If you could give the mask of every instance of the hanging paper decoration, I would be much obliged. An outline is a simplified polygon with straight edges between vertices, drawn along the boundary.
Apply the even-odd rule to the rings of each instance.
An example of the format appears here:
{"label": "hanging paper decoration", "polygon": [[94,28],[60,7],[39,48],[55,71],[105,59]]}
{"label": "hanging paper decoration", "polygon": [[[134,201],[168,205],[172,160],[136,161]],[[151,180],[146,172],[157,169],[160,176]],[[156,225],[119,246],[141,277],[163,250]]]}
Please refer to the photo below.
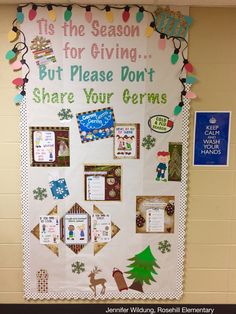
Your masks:
{"label": "hanging paper decoration", "polygon": [[48,12],[48,16],[51,21],[54,22],[56,21],[56,12],[51,4],[48,4],[47,6]]}
{"label": "hanging paper decoration", "polygon": [[18,22],[20,23],[18,24],[22,24],[24,20],[24,15],[22,11],[22,7],[18,7],[17,9],[17,13],[16,17]]}
{"label": "hanging paper decoration", "polygon": [[15,26],[13,26],[12,31],[11,29],[8,33],[8,40],[11,42],[15,41],[17,38],[19,34],[19,31],[17,27]]}
{"label": "hanging paper decoration", "polygon": [[88,23],[91,23],[92,19],[92,16],[91,7],[92,6],[88,5],[87,4],[85,14],[85,18]]}
{"label": "hanging paper decoration", "polygon": [[126,22],[128,21],[130,16],[130,12],[128,11],[130,11],[130,7],[127,5],[124,10],[123,14],[122,15],[123,21]]}
{"label": "hanging paper decoration", "polygon": [[137,13],[136,14],[136,19],[137,23],[139,23],[143,20],[144,16],[144,7],[140,7]]}
{"label": "hanging paper decoration", "polygon": [[108,4],[105,8],[106,14],[106,18],[108,22],[112,23],[113,21],[113,11],[112,13],[111,9],[109,5]]}
{"label": "hanging paper decoration", "polygon": [[37,5],[33,4],[31,10],[29,12],[28,16],[30,21],[34,20],[37,15]]}
{"label": "hanging paper decoration", "polygon": [[73,6],[69,5],[66,10],[64,14],[64,18],[67,23],[71,18],[72,16],[72,7]]}
{"label": "hanging paper decoration", "polygon": [[15,19],[9,29],[8,38],[12,45],[4,55],[14,71],[22,70],[13,76],[12,84],[17,89],[12,103],[21,105],[22,157],[22,177],[25,261],[29,261],[25,268],[25,299],[121,299],[179,299],[182,293],[184,250],[184,218],[186,202],[187,160],[188,113],[190,101],[196,97],[192,84],[197,82],[193,67],[187,56],[187,33],[192,21],[187,15],[188,9],[183,7],[179,13],[168,8],[136,5],[81,5],[77,3],[63,4],[39,4],[29,3],[18,6]]}

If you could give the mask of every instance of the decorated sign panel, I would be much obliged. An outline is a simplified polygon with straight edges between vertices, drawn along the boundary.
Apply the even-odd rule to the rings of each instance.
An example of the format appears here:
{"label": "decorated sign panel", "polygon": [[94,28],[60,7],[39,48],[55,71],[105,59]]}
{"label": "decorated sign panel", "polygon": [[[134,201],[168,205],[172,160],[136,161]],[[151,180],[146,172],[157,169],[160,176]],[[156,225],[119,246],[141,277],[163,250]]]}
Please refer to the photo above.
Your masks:
{"label": "decorated sign panel", "polygon": [[13,44],[19,34],[21,39],[7,55],[8,60],[17,57],[11,63],[15,72],[22,67],[23,77],[15,78],[14,83],[19,89],[15,99],[21,108],[22,170],[22,191],[24,238],[24,264],[25,298],[30,299],[77,299],[121,299],[181,298],[183,284],[184,228],[186,204],[188,117],[189,101],[196,96],[190,89],[196,78],[191,74],[193,68],[187,57],[187,32],[191,22],[186,7],[180,11],[168,8],[133,6],[89,6],[71,5],[67,7],[43,4],[39,6],[30,4],[18,7],[17,16],[8,37]]}
{"label": "decorated sign panel", "polygon": [[196,112],[195,117],[195,130],[194,137],[195,135],[194,148],[194,165],[203,166],[227,166],[229,161],[229,150],[230,138],[229,140],[230,130],[231,112]]}

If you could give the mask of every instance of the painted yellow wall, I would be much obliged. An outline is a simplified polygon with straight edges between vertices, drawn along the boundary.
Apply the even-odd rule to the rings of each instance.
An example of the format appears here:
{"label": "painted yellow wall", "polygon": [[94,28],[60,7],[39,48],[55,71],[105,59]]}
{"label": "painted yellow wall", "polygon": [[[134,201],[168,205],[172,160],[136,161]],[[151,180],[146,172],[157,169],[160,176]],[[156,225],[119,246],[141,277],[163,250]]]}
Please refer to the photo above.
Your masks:
{"label": "painted yellow wall", "polygon": [[[194,21],[190,34],[190,46],[189,51],[190,59],[196,69],[196,73],[200,81],[195,85],[194,90],[199,96],[198,100],[192,103],[191,127],[193,130],[193,116],[194,110],[232,110],[232,118],[230,166],[226,168],[196,168],[190,165],[189,172],[189,197],[187,221],[186,252],[184,295],[180,302],[185,303],[236,303],[236,159],[236,89],[236,8],[227,9],[219,8],[192,8],[190,13]],[[23,294],[22,267],[22,240],[20,200],[20,179],[19,108],[15,107],[12,100],[16,92],[10,83],[14,75],[4,59],[5,52],[12,47],[5,39],[15,14],[15,6],[0,6],[0,145],[1,149],[0,158],[0,303],[24,303]],[[190,152],[192,151],[192,130]],[[190,153],[190,163],[193,161]]]}

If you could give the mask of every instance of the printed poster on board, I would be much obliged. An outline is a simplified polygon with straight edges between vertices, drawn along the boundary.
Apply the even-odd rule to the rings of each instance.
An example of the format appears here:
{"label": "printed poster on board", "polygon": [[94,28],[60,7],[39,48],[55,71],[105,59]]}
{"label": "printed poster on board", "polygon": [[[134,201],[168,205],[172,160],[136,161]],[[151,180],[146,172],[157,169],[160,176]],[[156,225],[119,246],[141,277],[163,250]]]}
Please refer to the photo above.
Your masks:
{"label": "printed poster on board", "polygon": [[219,112],[196,112],[195,115],[194,147],[194,159],[193,164],[196,166],[229,166],[230,131],[231,112]]}

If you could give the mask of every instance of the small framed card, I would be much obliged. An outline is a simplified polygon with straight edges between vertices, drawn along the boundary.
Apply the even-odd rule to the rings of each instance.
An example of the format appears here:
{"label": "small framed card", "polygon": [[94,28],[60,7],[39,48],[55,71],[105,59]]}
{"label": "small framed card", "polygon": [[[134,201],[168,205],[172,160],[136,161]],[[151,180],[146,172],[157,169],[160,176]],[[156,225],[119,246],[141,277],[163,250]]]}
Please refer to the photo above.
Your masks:
{"label": "small framed card", "polygon": [[136,124],[118,123],[120,124],[115,124],[114,131],[114,158],[126,158],[139,159],[140,153],[140,124]]}
{"label": "small framed card", "polygon": [[69,132],[69,127],[30,127],[31,145],[31,166],[37,167],[41,166],[67,167],[70,166],[70,155]]}
{"label": "small framed card", "polygon": [[84,213],[79,213],[81,214],[66,214],[64,218],[65,238],[65,243],[68,244],[87,244],[88,242],[88,214]]}
{"label": "small framed card", "polygon": [[136,233],[174,233],[175,211],[175,196],[136,196]]}
{"label": "small framed card", "polygon": [[40,236],[40,244],[58,244],[59,242],[60,236],[59,217],[57,216],[40,216],[40,222],[39,226]]}
{"label": "small framed card", "polygon": [[90,201],[121,201],[121,165],[85,165],[84,168],[85,192],[85,200]]}

